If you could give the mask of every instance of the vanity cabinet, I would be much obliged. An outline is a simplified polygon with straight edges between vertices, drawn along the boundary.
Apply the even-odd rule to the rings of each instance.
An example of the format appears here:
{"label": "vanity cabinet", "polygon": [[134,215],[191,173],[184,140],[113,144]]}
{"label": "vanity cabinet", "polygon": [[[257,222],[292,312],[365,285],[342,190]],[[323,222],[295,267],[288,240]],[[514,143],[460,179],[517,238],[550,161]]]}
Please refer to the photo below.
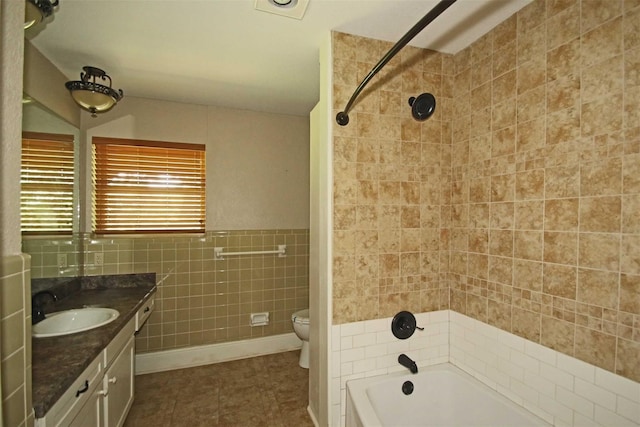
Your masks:
{"label": "vanity cabinet", "polygon": [[154,305],[152,296],[143,306],[126,324],[103,350],[76,380],[73,384],[51,408],[44,417],[35,419],[35,427],[119,427],[123,425],[134,400],[135,350],[134,335],[148,317]]}
{"label": "vanity cabinet", "polygon": [[[36,420],[36,427],[47,427],[51,426],[62,427],[115,427],[122,426],[132,404],[134,396],[134,359],[135,355],[134,340],[134,333],[136,320],[134,316],[95,360],[87,370],[85,375],[81,376],[73,387],[69,389],[44,418]],[[63,410],[55,410],[60,406]]]}

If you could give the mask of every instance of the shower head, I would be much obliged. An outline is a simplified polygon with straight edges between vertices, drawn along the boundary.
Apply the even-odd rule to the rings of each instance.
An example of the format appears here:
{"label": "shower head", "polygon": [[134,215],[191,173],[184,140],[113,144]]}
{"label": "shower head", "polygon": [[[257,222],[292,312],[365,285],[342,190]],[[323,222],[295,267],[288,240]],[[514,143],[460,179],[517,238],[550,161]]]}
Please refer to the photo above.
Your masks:
{"label": "shower head", "polygon": [[408,102],[411,107],[412,113],[413,118],[419,121],[423,121],[430,117],[433,113],[435,111],[436,103],[435,97],[429,93],[424,93],[416,97],[410,97]]}

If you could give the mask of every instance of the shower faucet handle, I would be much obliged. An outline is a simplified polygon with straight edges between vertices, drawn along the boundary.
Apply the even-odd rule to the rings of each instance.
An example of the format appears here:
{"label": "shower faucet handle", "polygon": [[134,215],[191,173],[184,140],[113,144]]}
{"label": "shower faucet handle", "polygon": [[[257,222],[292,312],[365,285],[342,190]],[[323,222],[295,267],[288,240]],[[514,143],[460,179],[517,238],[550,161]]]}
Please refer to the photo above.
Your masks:
{"label": "shower faucet handle", "polygon": [[412,336],[416,329],[423,330],[425,329],[417,326],[415,316],[411,312],[405,311],[401,311],[395,315],[393,319],[391,324],[391,328],[393,335],[397,338],[402,339],[406,339]]}

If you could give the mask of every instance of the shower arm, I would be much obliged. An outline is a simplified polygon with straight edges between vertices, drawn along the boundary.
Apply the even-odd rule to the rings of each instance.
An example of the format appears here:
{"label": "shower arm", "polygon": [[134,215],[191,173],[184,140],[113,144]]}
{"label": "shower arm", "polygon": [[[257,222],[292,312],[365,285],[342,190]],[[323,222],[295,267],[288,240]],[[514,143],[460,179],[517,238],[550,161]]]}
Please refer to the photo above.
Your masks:
{"label": "shower arm", "polygon": [[419,21],[396,43],[372,69],[356,89],[349,100],[344,110],[338,113],[336,117],[336,122],[341,126],[346,126],[349,122],[349,118],[348,113],[354,102],[357,97],[374,75],[381,69],[411,40],[450,6],[457,0],[442,0],[434,7]]}

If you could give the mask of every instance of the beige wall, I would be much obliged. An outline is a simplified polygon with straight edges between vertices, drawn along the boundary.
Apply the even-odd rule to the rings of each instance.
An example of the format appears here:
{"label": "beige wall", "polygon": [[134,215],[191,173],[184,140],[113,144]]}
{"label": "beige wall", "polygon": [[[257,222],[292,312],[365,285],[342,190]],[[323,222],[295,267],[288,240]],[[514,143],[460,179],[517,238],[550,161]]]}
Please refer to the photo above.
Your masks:
{"label": "beige wall", "polygon": [[[93,118],[83,113],[83,128],[86,132],[85,158],[90,159],[90,142],[92,136],[129,138],[205,144],[207,153],[207,230],[228,230],[302,228],[309,228],[309,117],[273,114],[128,97],[125,92],[125,98],[109,113]],[[85,212],[90,212],[90,183],[85,171]],[[89,217],[85,215],[84,231],[90,230]]]}
{"label": "beige wall", "polygon": [[330,405],[329,393],[332,379],[330,365],[331,339],[331,254],[330,228],[333,206],[330,202],[332,185],[331,169],[331,154],[332,146],[331,135],[332,111],[330,103],[332,89],[331,84],[332,69],[331,54],[331,34],[326,34],[320,48],[320,100],[310,114],[311,123],[310,154],[310,191],[309,276],[310,327],[309,384],[309,411],[318,425],[327,425]]}
{"label": "beige wall", "polygon": [[23,47],[24,43],[22,18],[24,5],[10,0],[3,0],[0,6],[2,25],[1,29],[2,39],[0,40],[2,73],[0,82],[2,95],[0,100],[2,108],[0,118],[2,124],[0,146],[0,154],[2,161],[0,185],[2,207],[0,215],[0,252],[3,256],[18,254],[20,250],[20,233],[16,226],[19,222],[19,198],[14,196],[21,190],[18,178],[20,171],[21,142],[21,114]]}
{"label": "beige wall", "polygon": [[[36,49],[33,46],[29,40],[25,39],[24,44],[24,91],[27,95],[36,100],[50,111],[54,111],[58,116],[77,128],[80,128],[80,110],[70,96],[65,84],[69,79],[65,76],[46,58]],[[78,69],[78,79],[80,71]]]}
{"label": "beige wall", "polygon": [[0,90],[1,95],[0,134],[0,157],[2,164],[0,175],[0,278],[0,354],[1,398],[0,424],[7,426],[31,426],[34,421],[31,400],[31,337],[29,256],[20,254],[19,207],[19,179],[21,143],[23,36],[24,2],[0,0]]}
{"label": "beige wall", "polygon": [[[640,157],[639,153],[640,103],[640,4],[636,1],[535,1],[456,56],[430,54],[389,81],[383,81],[357,108],[349,128],[334,127],[334,203],[334,323],[385,317],[403,309],[423,310],[446,308],[450,290],[450,308],[626,377],[640,381],[640,268],[637,261],[640,250]],[[354,86],[351,75],[370,67],[368,58],[378,55],[381,42],[334,34],[334,93],[336,113]],[[437,114],[422,125],[410,121],[406,99],[423,91],[434,91],[439,102]],[[389,168],[389,159],[404,159]]]}

